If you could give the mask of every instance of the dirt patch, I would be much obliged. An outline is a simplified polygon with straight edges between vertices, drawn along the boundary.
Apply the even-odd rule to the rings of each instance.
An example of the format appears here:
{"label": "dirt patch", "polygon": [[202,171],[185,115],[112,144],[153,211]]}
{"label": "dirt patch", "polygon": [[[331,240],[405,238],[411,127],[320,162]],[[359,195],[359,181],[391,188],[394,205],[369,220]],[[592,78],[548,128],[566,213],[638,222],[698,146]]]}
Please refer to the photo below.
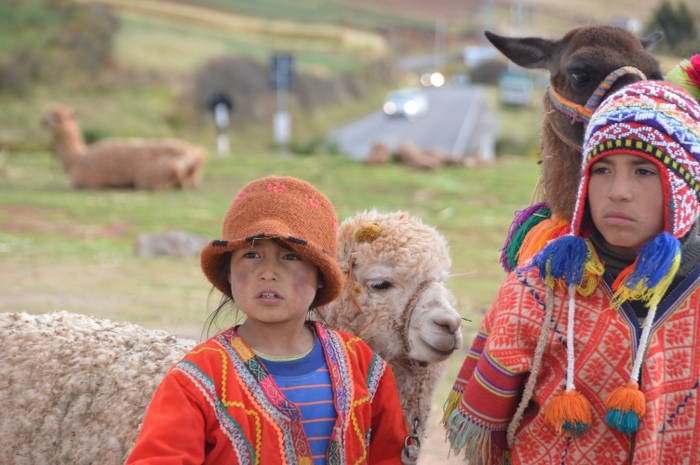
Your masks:
{"label": "dirt patch", "polygon": [[49,210],[31,206],[1,206],[0,215],[11,218],[0,222],[0,230],[9,233],[25,233],[29,232],[40,233],[55,233],[65,237],[86,239],[105,238],[117,238],[124,237],[133,227],[132,223],[121,221],[97,226],[54,221],[43,218]]}

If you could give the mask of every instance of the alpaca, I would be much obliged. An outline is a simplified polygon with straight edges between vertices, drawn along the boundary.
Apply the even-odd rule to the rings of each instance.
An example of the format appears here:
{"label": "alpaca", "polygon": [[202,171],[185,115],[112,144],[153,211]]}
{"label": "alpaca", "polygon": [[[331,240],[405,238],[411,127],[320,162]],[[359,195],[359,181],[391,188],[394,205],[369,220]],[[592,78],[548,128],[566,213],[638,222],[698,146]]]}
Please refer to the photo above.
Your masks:
{"label": "alpaca", "polygon": [[65,106],[57,106],[46,113],[41,122],[51,130],[53,140],[52,147],[70,178],[73,187],[91,189],[114,188],[155,189],[178,188],[196,188],[200,184],[202,167],[206,159],[206,150],[176,139],[148,140],[141,139],[119,140],[106,140],[87,147],[80,131],[73,109]]}
{"label": "alpaca", "polygon": [[[391,365],[396,377],[406,423],[417,444],[424,437],[434,389],[444,367],[444,362],[461,344],[460,316],[453,306],[454,297],[442,282],[447,278],[451,264],[446,241],[436,230],[404,212],[381,214],[370,210],[345,220],[339,228],[339,262],[347,278],[344,289],[339,298],[318,310],[319,319],[329,325],[360,336]],[[408,458],[404,457],[404,463],[414,463],[418,451],[414,449]]]}
{"label": "alpaca", "polygon": [[611,86],[599,89],[600,94],[591,99],[600,84],[614,71],[627,66],[635,67],[649,79],[662,79],[662,74],[658,62],[647,50],[662,38],[661,32],[653,33],[640,40],[624,29],[610,26],[587,26],[572,29],[557,41],[539,38],[508,38],[486,31],[486,38],[510,60],[523,67],[548,70],[550,75],[550,89],[544,98],[545,115],[542,126],[541,152],[542,166],[541,181],[544,199],[553,214],[568,221],[572,216],[578,184],[584,126],[587,118],[604,96],[624,85],[642,79],[640,75],[628,70],[615,80],[611,78]]}
{"label": "alpaca", "polygon": [[194,342],[176,338],[161,331],[148,330],[132,324],[112,322],[78,314],[58,312],[40,315],[0,313],[0,388],[3,410],[0,420],[0,463],[7,465],[31,465],[41,463],[58,465],[123,464],[135,440],[144,413],[152,394],[166,371],[194,346]]}

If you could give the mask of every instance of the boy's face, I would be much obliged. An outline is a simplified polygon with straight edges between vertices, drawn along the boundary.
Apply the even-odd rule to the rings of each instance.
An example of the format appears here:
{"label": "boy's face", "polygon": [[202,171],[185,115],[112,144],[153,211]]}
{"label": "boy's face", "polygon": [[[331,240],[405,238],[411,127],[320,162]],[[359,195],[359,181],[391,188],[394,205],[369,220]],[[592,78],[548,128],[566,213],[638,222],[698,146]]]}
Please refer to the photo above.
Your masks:
{"label": "boy's face", "polygon": [[588,190],[588,202],[593,223],[609,245],[618,253],[629,256],[634,255],[643,244],[663,229],[663,196],[660,170],[658,166],[649,160],[631,155],[612,155],[599,160],[591,166]]}
{"label": "boy's face", "polygon": [[266,239],[257,241],[232,253],[229,280],[233,297],[237,307],[246,314],[250,323],[257,324],[303,323],[318,289],[321,285],[319,279],[319,273],[315,265],[294,251],[273,240]]}

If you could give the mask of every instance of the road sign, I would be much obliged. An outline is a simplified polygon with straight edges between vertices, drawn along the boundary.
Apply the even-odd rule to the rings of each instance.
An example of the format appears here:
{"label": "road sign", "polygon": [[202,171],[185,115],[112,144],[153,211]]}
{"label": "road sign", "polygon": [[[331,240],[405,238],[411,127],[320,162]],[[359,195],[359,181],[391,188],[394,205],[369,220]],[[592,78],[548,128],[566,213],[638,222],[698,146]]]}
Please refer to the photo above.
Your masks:
{"label": "road sign", "polygon": [[289,53],[278,53],[272,56],[270,78],[270,82],[273,88],[280,90],[290,90],[293,84],[293,56]]}

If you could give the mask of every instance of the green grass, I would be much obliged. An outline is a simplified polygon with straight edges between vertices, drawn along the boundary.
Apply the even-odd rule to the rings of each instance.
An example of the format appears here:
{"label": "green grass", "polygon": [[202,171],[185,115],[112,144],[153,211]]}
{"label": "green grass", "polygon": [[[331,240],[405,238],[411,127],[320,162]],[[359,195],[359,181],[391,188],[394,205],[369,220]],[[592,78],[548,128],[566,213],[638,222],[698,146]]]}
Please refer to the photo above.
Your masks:
{"label": "green grass", "polygon": [[[382,211],[407,210],[440,229],[450,240],[454,260],[455,277],[449,284],[460,298],[465,315],[488,304],[502,274],[497,265],[498,250],[514,209],[526,205],[536,172],[533,162],[512,162],[481,169],[452,168],[432,173],[417,172],[400,166],[366,167],[341,157],[282,157],[268,153],[212,159],[208,165],[203,188],[193,191],[81,191],[68,188],[66,177],[57,162],[44,153],[8,153],[5,158],[4,174],[0,180],[0,263],[19,261],[30,266],[60,268],[63,261],[79,261],[105,263],[116,261],[127,267],[153,266],[153,261],[134,257],[133,244],[139,234],[174,229],[181,229],[213,238],[217,236],[222,216],[235,192],[250,179],[273,173],[302,177],[317,185],[333,200],[342,219],[367,208],[377,208]],[[174,260],[161,263],[168,268],[191,268],[194,264],[187,260]],[[172,314],[178,314],[178,301],[167,302]],[[74,294],[80,294],[80,288],[68,285],[63,288]],[[71,282],[73,274],[58,273],[59,278]]]}
{"label": "green grass", "polygon": [[[206,317],[219,301],[201,272],[197,258],[141,258],[134,255],[134,243],[139,234],[179,229],[217,239],[221,220],[234,194],[250,179],[271,174],[293,175],[311,181],[332,199],[341,219],[371,207],[382,211],[405,210],[422,218],[426,223],[437,227],[449,240],[455,275],[447,283],[457,298],[457,306],[462,315],[473,320],[464,324],[465,341],[470,342],[483,314],[505,276],[498,263],[498,252],[514,210],[527,206],[538,169],[532,161],[520,159],[485,168],[448,168],[433,172],[421,172],[397,165],[367,167],[339,156],[284,157],[268,152],[212,158],[206,167],[203,187],[197,190],[152,192],[119,190],[83,191],[70,189],[59,164],[46,153],[7,152],[0,167],[0,281],[4,286],[0,298],[0,311],[43,312],[65,310],[139,324],[199,339]],[[438,388],[436,402],[444,398],[463,358],[461,353],[451,358],[445,375]]]}
{"label": "green grass", "polygon": [[336,41],[276,35],[263,31],[256,33],[241,31],[235,32],[208,27],[185,21],[131,12],[119,12],[121,24],[115,45],[115,55],[118,62],[133,69],[182,73],[190,71],[204,65],[207,60],[224,55],[243,56],[266,64],[273,52],[280,50],[295,52],[295,64],[302,70],[312,70],[323,73],[357,71],[361,63],[356,52],[344,49],[341,44]]}

